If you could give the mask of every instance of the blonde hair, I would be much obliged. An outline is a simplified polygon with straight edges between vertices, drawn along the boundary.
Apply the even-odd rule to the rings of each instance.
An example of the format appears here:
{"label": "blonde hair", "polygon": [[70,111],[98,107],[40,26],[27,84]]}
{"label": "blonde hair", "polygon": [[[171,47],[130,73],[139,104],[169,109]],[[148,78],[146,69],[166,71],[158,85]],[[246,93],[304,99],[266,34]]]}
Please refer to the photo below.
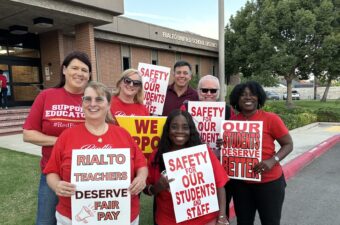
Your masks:
{"label": "blonde hair", "polygon": [[[105,97],[107,100],[109,105],[110,105],[111,99],[111,95],[110,91],[103,83],[94,81],[90,81],[92,82],[89,82],[85,88],[85,89],[90,88],[91,88],[100,96],[105,96]],[[105,119],[105,122],[110,123],[117,124],[117,123],[113,117],[110,110],[108,110],[108,114],[107,112]]]}
{"label": "blonde hair", "polygon": [[118,96],[119,95],[121,90],[120,85],[124,78],[127,78],[134,74],[136,74],[139,76],[141,83],[142,81],[142,86],[140,87],[138,91],[134,97],[134,102],[136,103],[143,104],[144,96],[143,86],[142,77],[139,71],[131,68],[124,71],[123,72],[120,76],[120,77],[116,84],[116,89],[113,93],[114,96]]}

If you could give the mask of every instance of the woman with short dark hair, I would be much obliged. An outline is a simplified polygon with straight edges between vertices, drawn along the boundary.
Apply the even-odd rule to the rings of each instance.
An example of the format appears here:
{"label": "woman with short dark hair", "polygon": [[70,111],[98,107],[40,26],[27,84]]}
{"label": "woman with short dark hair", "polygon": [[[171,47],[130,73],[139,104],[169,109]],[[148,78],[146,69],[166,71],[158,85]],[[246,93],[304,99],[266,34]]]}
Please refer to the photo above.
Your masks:
{"label": "woman with short dark hair", "polygon": [[[253,225],[256,211],[258,211],[262,225],[280,225],[282,207],[284,200],[286,183],[281,166],[279,162],[289,154],[293,149],[293,144],[292,139],[286,126],[279,116],[274,113],[268,112],[261,110],[265,103],[266,99],[266,95],[261,85],[254,81],[248,82],[239,84],[235,86],[230,95],[230,103],[239,113],[231,118],[231,120],[250,121],[263,121],[262,146],[262,160],[252,168],[253,172],[258,174],[260,173],[262,178],[260,182],[237,180],[233,178],[232,187],[232,192],[237,221],[237,225]],[[275,151],[275,140],[281,145],[279,151]]]}
{"label": "woman with short dark hair", "polygon": [[[65,129],[84,122],[84,115],[81,107],[82,97],[85,87],[91,78],[91,61],[85,52],[75,51],[66,56],[61,66],[60,79],[60,83],[54,88],[46,89],[39,93],[32,106],[29,114],[23,126],[23,141],[42,146],[42,158],[40,162],[41,171],[44,169],[50,157],[54,145],[58,137]],[[56,195],[48,186],[46,182],[46,176],[41,174],[38,196],[38,205],[36,225],[56,225],[55,214],[55,210],[58,200]]]}

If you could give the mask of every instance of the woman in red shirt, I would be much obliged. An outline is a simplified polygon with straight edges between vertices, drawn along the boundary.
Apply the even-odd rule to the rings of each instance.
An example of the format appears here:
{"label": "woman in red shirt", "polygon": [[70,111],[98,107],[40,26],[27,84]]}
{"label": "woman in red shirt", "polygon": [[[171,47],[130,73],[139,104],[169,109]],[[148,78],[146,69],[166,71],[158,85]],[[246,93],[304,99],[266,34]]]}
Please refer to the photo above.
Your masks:
{"label": "woman in red shirt", "polygon": [[[86,53],[75,51],[66,56],[61,66],[60,79],[60,83],[54,88],[46,89],[39,93],[32,106],[29,114],[23,126],[23,141],[42,146],[42,157],[40,163],[41,170],[43,171],[50,157],[54,145],[58,137],[65,129],[84,122],[84,115],[81,106],[81,98],[84,92],[85,87],[91,78],[91,62]],[[38,208],[37,212],[36,225],[56,225],[55,214],[58,199],[54,192],[47,186],[45,174],[41,174],[38,196]]]}
{"label": "woman in red shirt", "polygon": [[85,117],[85,123],[79,125],[69,129],[62,133],[55,144],[51,157],[43,172],[47,175],[47,181],[52,190],[58,195],[59,201],[57,208],[56,217],[58,222],[65,222],[59,224],[72,225],[72,219],[76,216],[71,214],[71,201],[70,197],[74,194],[76,190],[75,185],[70,183],[72,155],[73,149],[112,149],[113,152],[117,148],[130,148],[130,164],[131,184],[129,188],[131,195],[131,216],[130,220],[132,225],[138,225],[139,217],[139,201],[138,194],[144,189],[147,176],[146,160],[138,146],[127,131],[120,127],[113,124],[113,120],[110,111],[110,104],[111,96],[109,91],[103,84],[96,82],[92,82],[86,87],[82,101],[82,106]]}
{"label": "woman in red shirt", "polygon": [[116,86],[116,90],[113,95],[111,102],[111,112],[113,116],[149,116],[150,114],[148,110],[143,103],[144,96],[142,78],[139,71],[134,69],[128,69],[122,72],[120,79],[117,82]]}
{"label": "woman in red shirt", "polygon": [[[253,172],[257,173],[261,173],[262,180],[258,182],[245,181],[233,179],[232,186],[232,192],[238,225],[253,225],[256,211],[258,211],[262,225],[280,225],[281,213],[284,197],[286,184],[281,166],[279,162],[291,152],[293,148],[293,142],[288,130],[279,116],[275,114],[261,110],[266,100],[266,95],[261,85],[254,81],[248,81],[248,82],[236,85],[230,95],[230,104],[240,113],[231,117],[231,120],[256,121],[263,121],[262,161],[253,167]],[[281,145],[280,149],[275,152],[275,140]]]}
{"label": "woman in red shirt", "polygon": [[214,154],[209,148],[208,150],[214,173],[210,176],[214,176],[217,189],[217,194],[219,206],[219,211],[207,214],[203,216],[199,217],[179,223],[176,223],[173,204],[170,192],[168,190],[170,181],[160,173],[165,170],[164,162],[162,157],[164,153],[198,145],[201,144],[201,140],[197,131],[191,115],[186,111],[175,109],[168,115],[159,144],[158,150],[154,151],[150,157],[148,163],[149,175],[147,181],[148,185],[144,191],[146,194],[155,196],[156,205],[155,216],[155,222],[159,225],[173,225],[177,224],[190,225],[221,225],[229,224],[225,211],[226,206],[224,185],[228,180],[223,168]]}

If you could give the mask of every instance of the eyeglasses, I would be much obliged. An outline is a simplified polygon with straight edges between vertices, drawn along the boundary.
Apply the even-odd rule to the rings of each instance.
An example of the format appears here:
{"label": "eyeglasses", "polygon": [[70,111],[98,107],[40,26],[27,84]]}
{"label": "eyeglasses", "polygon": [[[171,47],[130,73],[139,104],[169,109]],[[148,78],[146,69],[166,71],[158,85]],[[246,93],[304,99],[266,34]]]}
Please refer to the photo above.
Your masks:
{"label": "eyeglasses", "polygon": [[133,80],[127,77],[124,77],[123,80],[126,85],[131,85],[131,82],[134,87],[138,87],[142,86],[142,82],[139,80]]}
{"label": "eyeglasses", "polygon": [[206,88],[202,88],[200,89],[202,93],[206,93],[211,92],[209,93],[213,94],[217,93],[218,89],[212,89]]}
{"label": "eyeglasses", "polygon": [[[92,102],[93,98],[90,96],[83,96],[82,99],[83,103],[85,104],[89,104]],[[104,102],[105,98],[104,100],[104,97],[100,96],[96,97],[95,96],[94,100],[96,104],[100,104]]]}

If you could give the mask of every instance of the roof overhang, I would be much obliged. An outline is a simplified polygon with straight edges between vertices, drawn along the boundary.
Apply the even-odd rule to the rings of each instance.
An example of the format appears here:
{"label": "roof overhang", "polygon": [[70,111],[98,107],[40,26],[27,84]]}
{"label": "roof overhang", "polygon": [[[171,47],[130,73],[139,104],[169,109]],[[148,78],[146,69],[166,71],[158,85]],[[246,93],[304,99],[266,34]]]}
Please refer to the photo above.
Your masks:
{"label": "roof overhang", "polygon": [[[81,0],[83,1],[75,0],[0,0],[0,6],[1,10],[0,19],[0,29],[8,30],[10,26],[17,25],[28,27],[28,32],[38,34],[53,30],[60,30],[65,34],[74,32],[74,25],[90,22],[95,26],[98,26],[112,23],[114,17],[124,13],[124,0],[105,0],[95,1]],[[39,17],[49,18],[53,20],[53,27],[41,27],[34,25],[33,20]]]}

